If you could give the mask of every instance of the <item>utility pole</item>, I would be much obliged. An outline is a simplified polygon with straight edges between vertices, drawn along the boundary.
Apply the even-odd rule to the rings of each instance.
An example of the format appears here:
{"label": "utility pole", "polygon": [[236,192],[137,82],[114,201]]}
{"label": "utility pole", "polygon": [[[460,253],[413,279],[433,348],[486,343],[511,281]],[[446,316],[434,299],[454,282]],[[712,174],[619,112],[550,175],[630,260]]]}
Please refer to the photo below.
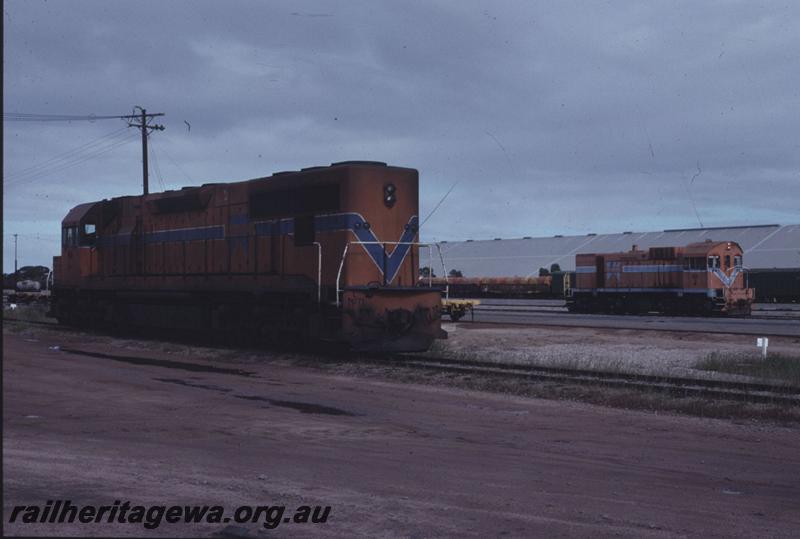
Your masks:
{"label": "utility pole", "polygon": [[[129,120],[128,127],[136,127],[141,129],[142,145],[142,152],[143,156],[142,160],[143,168],[143,195],[149,194],[148,156],[147,149],[147,145],[148,129],[153,130],[159,130],[163,131],[166,127],[156,124],[148,125],[148,121],[155,117],[164,116],[164,113],[152,113],[148,114],[144,108],[136,106],[141,112],[135,115],[124,116],[122,117]],[[139,120],[140,123],[133,123],[133,120]]]}
{"label": "utility pole", "polygon": [[18,271],[17,254],[17,242],[18,234],[14,233],[16,234],[13,234],[14,240],[14,286],[15,290],[18,278],[17,271]]}

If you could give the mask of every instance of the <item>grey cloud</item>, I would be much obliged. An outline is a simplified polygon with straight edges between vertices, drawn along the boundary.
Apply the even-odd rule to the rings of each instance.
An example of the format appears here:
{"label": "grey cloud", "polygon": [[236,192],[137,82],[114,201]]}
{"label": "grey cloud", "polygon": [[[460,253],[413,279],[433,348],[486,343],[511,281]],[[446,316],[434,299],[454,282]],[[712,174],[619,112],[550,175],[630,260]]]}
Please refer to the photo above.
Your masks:
{"label": "grey cloud", "polygon": [[[27,112],[125,114],[136,104],[165,113],[166,132],[153,134],[152,143],[166,187],[258,177],[276,171],[348,159],[373,159],[419,168],[422,179],[422,215],[426,215],[456,180],[459,185],[422,231],[430,240],[654,229],[697,225],[692,199],[706,225],[798,221],[800,192],[800,154],[795,131],[800,119],[800,78],[796,69],[800,48],[799,7],[735,2],[612,3],[371,2],[7,2],[4,39],[5,111]],[[139,149],[135,141],[104,156],[29,183],[4,184],[4,220],[6,235],[18,228],[42,238],[28,245],[30,263],[46,263],[58,246],[47,238],[69,207],[80,201],[138,192],[140,181]],[[5,123],[4,172],[6,176],[84,143],[123,124],[98,122],[66,125]],[[9,267],[9,241],[5,236],[4,266]],[[689,185],[699,161],[702,173]],[[158,186],[157,173],[151,166],[152,184]]]}

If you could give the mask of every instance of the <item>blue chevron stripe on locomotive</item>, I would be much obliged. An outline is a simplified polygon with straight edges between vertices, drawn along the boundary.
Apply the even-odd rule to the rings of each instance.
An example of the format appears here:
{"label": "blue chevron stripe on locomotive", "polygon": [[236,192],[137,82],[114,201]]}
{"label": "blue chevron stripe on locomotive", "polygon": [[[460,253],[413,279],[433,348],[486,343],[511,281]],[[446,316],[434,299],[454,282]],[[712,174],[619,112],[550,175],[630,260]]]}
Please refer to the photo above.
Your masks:
{"label": "blue chevron stripe on locomotive", "polygon": [[714,268],[710,271],[721,281],[725,288],[729,288],[733,285],[735,280],[739,274],[742,269],[738,267],[734,267],[732,272],[730,276],[727,276],[722,269],[718,268]]}
{"label": "blue chevron stripe on locomotive", "polygon": [[[315,216],[315,228],[317,232],[351,231],[378,269],[383,275],[384,263],[384,253],[383,246],[376,244],[380,242],[363,216],[357,213],[344,213]],[[404,227],[404,231],[391,252],[385,252],[386,282],[391,283],[396,276],[411,247],[409,243],[414,241],[417,231],[418,216],[412,216]],[[255,231],[257,236],[294,235],[294,218],[255,223]]]}

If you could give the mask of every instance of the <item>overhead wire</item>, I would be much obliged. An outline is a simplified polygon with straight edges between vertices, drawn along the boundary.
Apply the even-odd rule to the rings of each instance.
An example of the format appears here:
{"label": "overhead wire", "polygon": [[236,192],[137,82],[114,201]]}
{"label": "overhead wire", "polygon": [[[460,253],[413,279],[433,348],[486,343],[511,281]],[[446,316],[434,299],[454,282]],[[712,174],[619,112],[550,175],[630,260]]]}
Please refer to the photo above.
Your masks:
{"label": "overhead wire", "polygon": [[[152,155],[154,167],[155,172],[160,184],[162,191],[166,191],[165,183],[164,183],[157,157],[154,145],[152,144],[152,140],[150,140],[149,148]],[[149,133],[148,138],[149,140]]]}
{"label": "overhead wire", "polygon": [[41,169],[51,166],[86,151],[90,151],[93,147],[98,146],[107,141],[119,137],[122,133],[127,131],[128,127],[122,127],[83,144],[79,146],[58,154],[32,166],[13,172],[5,176],[5,179],[9,180],[37,172]]}
{"label": "overhead wire", "polygon": [[75,115],[53,114],[13,113],[3,113],[2,116],[3,121],[90,121],[110,119],[118,119],[123,117],[119,115]]}
{"label": "overhead wire", "polygon": [[[162,145],[161,151],[173,164],[177,168],[184,174],[190,183],[194,183],[191,177],[172,157]],[[173,140],[168,136],[162,132],[161,136],[169,140]]]}
{"label": "overhead wire", "polygon": [[132,133],[115,140],[110,140],[108,144],[96,147],[87,151],[79,152],[69,157],[54,161],[46,167],[22,174],[18,174],[11,177],[8,180],[4,179],[4,184],[8,186],[13,186],[23,182],[30,183],[41,178],[66,169],[106,154],[117,148],[129,143],[138,138]]}
{"label": "overhead wire", "polygon": [[449,189],[423,221],[419,225],[418,229],[421,229],[424,224],[429,220],[438,209],[460,181],[461,180],[456,180]]}
{"label": "overhead wire", "polygon": [[136,137],[131,137],[116,142],[104,148],[101,148],[90,154],[76,158],[72,160],[38,172],[22,178],[16,178],[14,181],[8,182],[7,186],[14,187],[22,183],[29,184],[40,179],[51,175],[106,154],[121,146],[122,146],[136,139]]}

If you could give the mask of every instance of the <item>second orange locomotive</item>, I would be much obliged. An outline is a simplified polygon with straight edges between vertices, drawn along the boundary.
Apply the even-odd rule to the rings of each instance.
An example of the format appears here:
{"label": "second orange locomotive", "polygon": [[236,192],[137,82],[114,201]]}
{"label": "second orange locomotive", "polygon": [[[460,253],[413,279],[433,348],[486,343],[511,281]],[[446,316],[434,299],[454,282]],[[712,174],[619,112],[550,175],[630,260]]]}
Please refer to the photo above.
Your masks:
{"label": "second orange locomotive", "polygon": [[742,249],[737,243],[728,241],[708,241],[677,247],[655,247],[645,251],[635,248],[628,252],[576,255],[576,276],[566,304],[571,312],[586,312],[642,313],[652,311],[680,314],[750,314],[755,291],[746,285]]}

